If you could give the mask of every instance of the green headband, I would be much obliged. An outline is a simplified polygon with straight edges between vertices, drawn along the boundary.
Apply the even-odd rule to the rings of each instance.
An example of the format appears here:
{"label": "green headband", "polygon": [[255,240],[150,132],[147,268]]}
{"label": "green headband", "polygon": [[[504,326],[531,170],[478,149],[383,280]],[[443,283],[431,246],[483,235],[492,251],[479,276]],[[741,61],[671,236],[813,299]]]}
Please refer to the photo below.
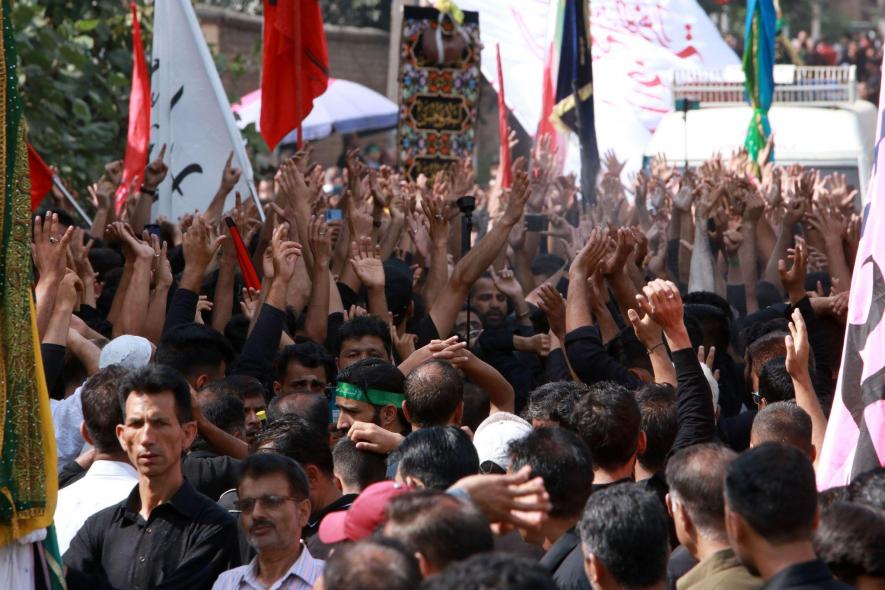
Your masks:
{"label": "green headband", "polygon": [[337,383],[336,395],[357,401],[368,403],[375,406],[393,405],[398,408],[402,406],[405,396],[404,394],[369,388],[364,390],[352,384],[343,382]]}

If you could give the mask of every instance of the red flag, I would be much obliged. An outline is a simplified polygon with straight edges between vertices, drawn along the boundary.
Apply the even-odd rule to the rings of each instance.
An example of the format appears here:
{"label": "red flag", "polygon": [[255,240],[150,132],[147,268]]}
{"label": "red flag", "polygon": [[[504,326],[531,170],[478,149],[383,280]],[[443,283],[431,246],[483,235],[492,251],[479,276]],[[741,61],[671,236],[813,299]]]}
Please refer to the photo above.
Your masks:
{"label": "red flag", "polygon": [[29,142],[28,145],[28,157],[30,173],[31,191],[31,205],[32,213],[38,207],[47,194],[51,191],[53,183],[53,173],[49,167]]}
{"label": "red flag", "polygon": [[264,0],[264,43],[262,69],[260,131],[271,151],[287,133],[298,127],[313,107],[313,100],[327,89],[329,75],[328,54],[320,5],[317,0]]}
{"label": "red flag", "polygon": [[250,288],[260,290],[261,284],[253,265],[250,257],[234,220],[228,216],[224,220],[229,229],[236,252],[238,261],[245,285]]}
{"label": "red flag", "polygon": [[499,141],[500,145],[499,158],[499,168],[501,168],[501,176],[502,188],[509,188],[512,182],[511,157],[508,138],[509,133],[508,120],[508,112],[505,101],[504,82],[500,50],[500,44],[496,44],[498,87],[499,132]]}
{"label": "red flag", "polygon": [[118,214],[125,204],[130,186],[135,181],[141,179],[147,164],[150,135],[150,111],[151,107],[150,86],[136,5],[133,1],[130,5],[133,18],[133,58],[127,141],[122,179],[116,193],[115,204]]}
{"label": "red flag", "polygon": [[540,141],[546,134],[556,139],[557,132],[553,124],[550,120],[556,100],[555,95],[554,80],[554,49],[552,43],[548,48],[544,67],[542,87],[542,107],[541,116],[536,133],[536,141]]}

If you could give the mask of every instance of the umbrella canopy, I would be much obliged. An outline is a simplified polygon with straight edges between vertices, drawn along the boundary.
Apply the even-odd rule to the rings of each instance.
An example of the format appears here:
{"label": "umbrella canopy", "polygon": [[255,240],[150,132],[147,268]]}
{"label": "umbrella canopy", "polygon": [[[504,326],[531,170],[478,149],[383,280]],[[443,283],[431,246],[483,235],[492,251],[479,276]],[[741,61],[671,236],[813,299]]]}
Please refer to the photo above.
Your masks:
{"label": "umbrella canopy", "polygon": [[[302,126],[305,140],[318,140],[330,136],[333,132],[350,133],[384,130],[394,127],[398,120],[398,108],[396,104],[380,94],[360,84],[345,80],[331,78],[326,91],[314,100],[313,108],[303,122]],[[233,105],[232,109],[238,117],[238,124],[241,129],[252,123],[260,130],[259,123],[261,107],[261,90],[255,90],[242,97],[239,103]],[[297,133],[294,129],[281,142],[290,143],[297,141]]]}

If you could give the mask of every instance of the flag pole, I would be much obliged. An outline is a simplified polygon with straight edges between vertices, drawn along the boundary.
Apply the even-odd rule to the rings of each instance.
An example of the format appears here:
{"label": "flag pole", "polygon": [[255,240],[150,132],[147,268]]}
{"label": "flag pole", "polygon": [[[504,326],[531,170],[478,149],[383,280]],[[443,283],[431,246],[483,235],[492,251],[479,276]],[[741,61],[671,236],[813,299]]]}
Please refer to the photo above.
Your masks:
{"label": "flag pole", "polygon": [[92,220],[86,213],[64,185],[58,175],[54,174],[52,177],[53,186],[60,191],[69,203],[88,225],[91,228],[93,224]]}
{"label": "flag pole", "polygon": [[[303,67],[302,60],[303,49],[302,45],[301,16],[301,0],[294,0],[295,8],[294,14],[295,18],[294,28],[295,64],[297,73],[300,79]],[[303,147],[303,143],[302,123],[306,113],[302,113],[303,97],[303,88],[300,83],[296,83],[296,111],[298,123],[297,130],[297,149],[301,151]]]}

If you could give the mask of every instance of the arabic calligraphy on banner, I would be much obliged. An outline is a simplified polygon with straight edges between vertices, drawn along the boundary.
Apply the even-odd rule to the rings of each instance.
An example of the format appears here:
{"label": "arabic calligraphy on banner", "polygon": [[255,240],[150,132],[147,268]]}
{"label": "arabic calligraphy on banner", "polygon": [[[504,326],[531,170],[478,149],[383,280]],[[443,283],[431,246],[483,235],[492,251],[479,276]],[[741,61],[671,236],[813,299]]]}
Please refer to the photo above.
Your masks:
{"label": "arabic calligraphy on banner", "polygon": [[464,22],[460,25],[431,8],[405,6],[400,57],[400,120],[398,136],[400,163],[410,178],[415,179],[422,173],[431,179],[436,172],[449,166],[458,159],[472,157],[475,143],[476,108],[479,97],[479,30],[477,13],[465,12]]}
{"label": "arabic calligraphy on banner", "polygon": [[613,148],[619,156],[629,158],[628,168],[635,170],[641,164],[642,152],[662,117],[673,109],[672,86],[673,69],[720,68],[739,64],[737,55],[728,47],[707,15],[695,0],[593,0],[590,4],[590,12],[597,133],[601,152]]}

